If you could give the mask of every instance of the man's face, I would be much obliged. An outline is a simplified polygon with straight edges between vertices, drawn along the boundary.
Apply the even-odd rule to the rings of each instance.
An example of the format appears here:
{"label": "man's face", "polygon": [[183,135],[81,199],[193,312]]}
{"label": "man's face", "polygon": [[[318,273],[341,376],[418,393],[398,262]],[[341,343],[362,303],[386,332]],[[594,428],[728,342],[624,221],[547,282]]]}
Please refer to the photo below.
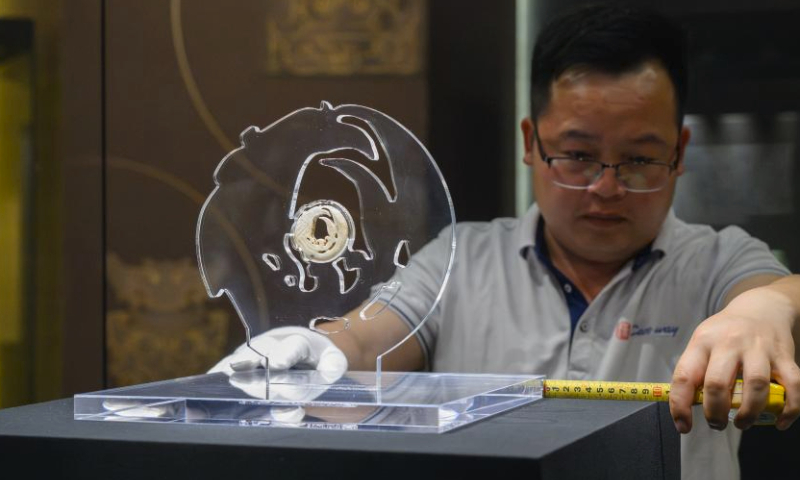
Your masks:
{"label": "man's face", "polygon": [[[676,106],[674,89],[665,69],[656,62],[645,62],[641,67],[631,72],[615,75],[579,70],[567,71],[552,83],[549,105],[538,119],[538,131],[544,152],[549,156],[588,156],[607,164],[615,164],[636,157],[645,157],[668,163],[674,162],[677,144],[681,155],[690,135],[686,128],[679,132],[676,123]],[[546,224],[546,235],[567,253],[589,262],[612,263],[626,261],[655,238],[671,204],[676,178],[684,171],[682,162],[670,176],[668,184],[660,191],[648,193],[629,192],[616,180],[614,169],[605,169],[595,184],[584,190],[567,189],[553,183],[553,173],[542,159],[534,142],[532,120],[526,119],[522,124],[526,145],[525,163],[531,165],[535,195]]]}

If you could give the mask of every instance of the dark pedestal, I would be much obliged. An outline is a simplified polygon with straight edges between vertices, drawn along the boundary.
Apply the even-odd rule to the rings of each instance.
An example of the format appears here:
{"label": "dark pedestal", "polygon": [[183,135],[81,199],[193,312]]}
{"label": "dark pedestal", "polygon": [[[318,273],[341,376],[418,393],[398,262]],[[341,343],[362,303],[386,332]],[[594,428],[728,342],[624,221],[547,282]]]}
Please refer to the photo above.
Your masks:
{"label": "dark pedestal", "polygon": [[24,472],[27,478],[136,479],[302,478],[315,479],[363,478],[419,480],[429,478],[450,478],[601,479],[678,479],[680,475],[680,443],[666,404],[630,402],[563,400],[546,399],[449,433],[433,434],[390,432],[356,432],[277,428],[73,421],[73,401],[66,399],[0,411],[0,458],[5,472]]}

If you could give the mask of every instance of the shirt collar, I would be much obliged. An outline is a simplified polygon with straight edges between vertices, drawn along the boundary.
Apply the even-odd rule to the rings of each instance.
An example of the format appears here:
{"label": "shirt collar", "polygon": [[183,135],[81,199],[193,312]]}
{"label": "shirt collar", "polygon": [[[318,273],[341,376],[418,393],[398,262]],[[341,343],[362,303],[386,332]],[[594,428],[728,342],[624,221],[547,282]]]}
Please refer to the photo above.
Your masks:
{"label": "shirt collar", "polygon": [[535,247],[539,222],[540,212],[537,204],[533,203],[526,213],[521,217],[518,225],[517,240],[517,249],[519,253],[523,258],[527,258],[528,252]]}
{"label": "shirt collar", "polygon": [[[543,231],[539,231],[544,222],[541,216],[538,206],[535,202],[520,219],[517,235],[518,239],[518,252],[525,259],[531,251],[546,251],[537,248],[537,242],[544,242]],[[670,238],[671,227],[677,220],[672,209],[670,209],[655,240],[642,249],[633,259],[632,270],[636,271],[650,261],[662,258],[666,253]]]}
{"label": "shirt collar", "polygon": [[658,252],[663,256],[668,253],[671,248],[674,233],[680,222],[677,218],[672,208],[670,208],[658,234],[652,245],[653,251]]}

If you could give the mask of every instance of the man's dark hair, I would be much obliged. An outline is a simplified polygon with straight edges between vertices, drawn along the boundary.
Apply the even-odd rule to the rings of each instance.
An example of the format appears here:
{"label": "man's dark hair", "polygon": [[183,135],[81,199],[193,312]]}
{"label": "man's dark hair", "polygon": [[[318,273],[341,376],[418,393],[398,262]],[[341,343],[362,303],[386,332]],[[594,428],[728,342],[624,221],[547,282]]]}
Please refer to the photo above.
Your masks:
{"label": "man's dark hair", "polygon": [[533,55],[531,75],[531,115],[535,120],[545,109],[550,99],[551,83],[568,70],[575,67],[582,67],[594,71],[611,74],[620,74],[635,70],[645,61],[654,60],[660,62],[667,71],[675,90],[678,126],[682,124],[687,92],[687,38],[684,29],[669,18],[650,10],[616,5],[591,4],[577,8],[550,21],[538,36]]}

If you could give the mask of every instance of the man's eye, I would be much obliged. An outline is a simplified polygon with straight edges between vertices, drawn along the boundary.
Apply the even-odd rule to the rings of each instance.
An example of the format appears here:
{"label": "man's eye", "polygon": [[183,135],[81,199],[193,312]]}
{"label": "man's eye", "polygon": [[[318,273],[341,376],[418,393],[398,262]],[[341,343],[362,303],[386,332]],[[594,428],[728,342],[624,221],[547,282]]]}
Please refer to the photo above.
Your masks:
{"label": "man's eye", "polygon": [[566,155],[575,160],[584,161],[592,161],[593,157],[589,153],[581,151],[566,151]]}
{"label": "man's eye", "polygon": [[645,165],[649,164],[656,163],[656,160],[649,157],[640,156],[636,157],[631,157],[629,160],[630,163],[637,165]]}

